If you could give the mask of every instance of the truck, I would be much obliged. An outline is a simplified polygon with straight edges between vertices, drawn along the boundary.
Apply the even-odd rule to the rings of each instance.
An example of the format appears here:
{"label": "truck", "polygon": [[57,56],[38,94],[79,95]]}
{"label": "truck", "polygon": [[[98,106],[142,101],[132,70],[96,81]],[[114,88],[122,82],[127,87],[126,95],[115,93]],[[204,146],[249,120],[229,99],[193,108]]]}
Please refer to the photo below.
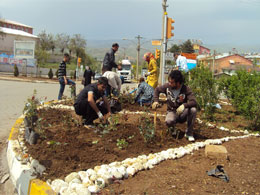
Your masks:
{"label": "truck", "polygon": [[125,60],[122,60],[122,70],[117,70],[118,75],[123,77],[125,82],[131,82],[132,76],[131,70],[132,70],[131,62],[127,59],[123,59]]}

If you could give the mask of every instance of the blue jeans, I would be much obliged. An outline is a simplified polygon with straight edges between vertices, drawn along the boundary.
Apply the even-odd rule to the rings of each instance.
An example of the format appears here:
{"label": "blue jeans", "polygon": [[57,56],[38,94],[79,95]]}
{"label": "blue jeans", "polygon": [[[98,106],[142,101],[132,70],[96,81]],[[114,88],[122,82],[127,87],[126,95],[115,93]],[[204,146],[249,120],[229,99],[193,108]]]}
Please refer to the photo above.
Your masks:
{"label": "blue jeans", "polygon": [[124,77],[122,76],[120,76],[121,82],[122,85],[124,82]]}
{"label": "blue jeans", "polygon": [[137,102],[140,106],[144,106],[142,105],[146,103],[151,103],[151,100],[141,99],[141,98],[137,100]]}
{"label": "blue jeans", "polygon": [[[65,87],[65,82],[63,77],[61,78],[59,78],[60,88],[58,98],[58,100],[61,100],[62,98]],[[75,87],[75,82],[69,79],[67,79],[67,84],[70,85],[74,85]]]}

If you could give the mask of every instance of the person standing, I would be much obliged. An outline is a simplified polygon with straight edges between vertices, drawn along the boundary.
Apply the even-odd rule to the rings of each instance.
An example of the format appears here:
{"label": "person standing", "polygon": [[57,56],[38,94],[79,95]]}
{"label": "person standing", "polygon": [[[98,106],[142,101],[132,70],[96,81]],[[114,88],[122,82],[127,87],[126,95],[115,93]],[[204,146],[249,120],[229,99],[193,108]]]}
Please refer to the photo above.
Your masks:
{"label": "person standing", "polygon": [[178,70],[188,72],[187,60],[185,56],[181,56],[179,53],[175,53],[174,56],[176,63],[176,64],[178,68]]}
{"label": "person standing", "polygon": [[143,77],[142,76],[139,80],[139,84],[135,97],[135,102],[136,102],[142,106],[145,104],[150,104],[150,106],[153,100],[154,90],[154,88],[146,83]]}
{"label": "person standing", "polygon": [[118,51],[119,47],[118,43],[114,43],[113,45],[112,43],[112,47],[109,52],[106,53],[103,61],[103,67],[106,67],[108,71],[112,71],[112,68],[118,68],[120,71],[121,67],[121,66],[116,64],[115,61],[115,53]]}
{"label": "person standing", "polygon": [[79,94],[74,104],[74,106],[76,114],[82,116],[83,121],[85,126],[86,124],[88,128],[93,128],[93,121],[98,118],[102,121],[104,121],[104,115],[108,113],[110,116],[111,112],[111,109],[107,99],[104,95],[104,92],[108,84],[108,79],[104,77],[100,77],[97,83],[90,84],[83,89]]}
{"label": "person standing", "polygon": [[193,129],[196,117],[197,110],[196,108],[197,104],[195,96],[191,90],[188,86],[184,85],[184,79],[181,71],[177,70],[173,70],[169,75],[168,79],[168,83],[165,84],[156,88],[154,94],[154,102],[152,106],[153,110],[157,108],[159,104],[159,94],[162,93],[166,94],[167,98],[167,113],[165,121],[170,130],[175,128],[176,123],[182,123],[187,121],[187,127],[186,131],[185,136],[189,141],[195,141],[193,134]]}
{"label": "person standing", "polygon": [[86,66],[85,69],[83,76],[84,78],[84,87],[85,87],[90,84],[91,84],[91,77],[93,76],[94,78],[94,75],[92,71],[89,66]]}
{"label": "person standing", "polygon": [[157,63],[152,53],[148,52],[146,53],[145,53],[143,58],[148,64],[148,73],[145,74],[146,77],[147,75],[147,81],[146,81],[148,84],[154,88],[156,88],[158,84],[158,76]]}
{"label": "person standing", "polygon": [[60,64],[58,70],[58,77],[60,85],[60,88],[58,96],[58,100],[61,100],[64,92],[65,86],[66,84],[71,85],[72,94],[72,98],[75,98],[76,96],[76,86],[75,82],[71,80],[66,77],[66,63],[69,62],[70,58],[69,54],[65,52],[63,60]]}

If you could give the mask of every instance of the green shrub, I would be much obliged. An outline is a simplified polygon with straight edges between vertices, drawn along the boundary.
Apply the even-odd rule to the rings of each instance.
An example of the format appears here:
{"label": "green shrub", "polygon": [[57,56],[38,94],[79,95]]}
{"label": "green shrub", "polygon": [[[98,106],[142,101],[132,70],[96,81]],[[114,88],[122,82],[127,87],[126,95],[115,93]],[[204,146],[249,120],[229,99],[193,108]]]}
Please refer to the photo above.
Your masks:
{"label": "green shrub", "polygon": [[226,78],[221,80],[220,87],[223,91],[232,104],[237,110],[238,112],[247,118],[247,119],[252,120],[251,127],[254,131],[255,130],[259,129],[260,125],[260,77],[259,73],[254,72],[250,73],[245,71],[240,70],[242,71],[237,71],[237,74],[230,77],[231,78]]}
{"label": "green shrub", "polygon": [[188,85],[192,90],[194,94],[195,94],[199,109],[204,109],[204,118],[208,119],[209,120],[214,120],[214,114],[216,111],[216,106],[214,106],[218,103],[219,97],[219,91],[217,86],[217,82],[213,77],[211,70],[209,68],[202,66],[203,67],[193,69],[190,72],[190,81],[186,81]]}
{"label": "green shrub", "polygon": [[15,63],[14,68],[14,76],[17,77],[19,76],[19,71],[17,65]]}
{"label": "green shrub", "polygon": [[57,79],[58,77],[58,68],[55,73],[56,77]]}
{"label": "green shrub", "polygon": [[48,73],[49,80],[50,79],[54,78],[53,77],[53,72],[51,67]]}
{"label": "green shrub", "polygon": [[74,72],[72,71],[70,71],[70,78],[73,79],[74,77]]}

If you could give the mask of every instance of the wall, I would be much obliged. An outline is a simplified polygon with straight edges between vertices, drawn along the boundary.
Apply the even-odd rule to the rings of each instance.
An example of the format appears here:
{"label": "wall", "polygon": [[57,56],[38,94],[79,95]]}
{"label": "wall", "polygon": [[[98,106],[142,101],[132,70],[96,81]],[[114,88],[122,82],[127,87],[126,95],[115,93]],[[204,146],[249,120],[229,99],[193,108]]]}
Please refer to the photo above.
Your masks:
{"label": "wall", "polygon": [[252,62],[241,56],[237,55],[233,55],[231,56],[230,56],[218,59],[216,61],[215,69],[216,69],[218,73],[222,72],[222,69],[225,68],[229,68],[231,66],[230,61],[231,60],[232,60],[235,62],[233,63],[239,66],[242,65],[253,66]]}

